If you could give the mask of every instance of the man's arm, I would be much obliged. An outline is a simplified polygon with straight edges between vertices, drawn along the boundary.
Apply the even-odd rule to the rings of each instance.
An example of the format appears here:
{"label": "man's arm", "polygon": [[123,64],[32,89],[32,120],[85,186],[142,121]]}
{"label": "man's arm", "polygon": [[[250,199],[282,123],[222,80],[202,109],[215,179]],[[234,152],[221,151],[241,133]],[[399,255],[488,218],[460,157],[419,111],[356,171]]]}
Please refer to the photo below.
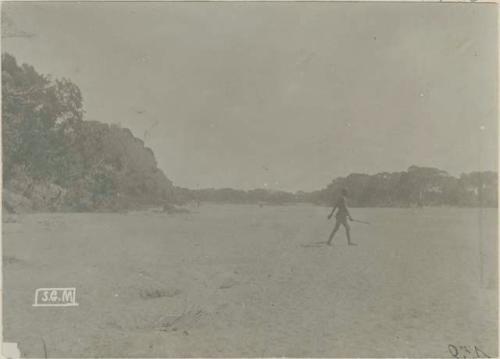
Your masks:
{"label": "man's arm", "polygon": [[346,204],[345,208],[347,215],[350,220],[350,221],[354,221],[353,220],[348,209],[347,205]]}
{"label": "man's arm", "polygon": [[338,203],[337,205],[336,203],[332,210],[330,214],[328,215],[328,219],[332,219],[330,218],[334,215],[333,214],[337,208],[338,207]]}

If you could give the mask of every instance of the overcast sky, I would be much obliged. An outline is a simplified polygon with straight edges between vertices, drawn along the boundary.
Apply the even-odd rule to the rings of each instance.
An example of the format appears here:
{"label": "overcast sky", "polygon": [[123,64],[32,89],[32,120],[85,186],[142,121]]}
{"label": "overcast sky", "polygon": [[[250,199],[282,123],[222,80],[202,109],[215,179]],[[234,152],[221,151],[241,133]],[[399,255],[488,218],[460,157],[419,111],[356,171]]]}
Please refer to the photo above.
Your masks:
{"label": "overcast sky", "polygon": [[30,34],[35,36],[5,37],[1,46],[21,61],[34,65],[38,71],[72,79],[83,91],[86,119],[118,124],[127,127],[154,150],[159,166],[176,185],[193,188],[212,187],[256,188],[261,187],[289,190],[310,190],[323,188],[335,177],[355,172],[370,173],[405,170],[411,165],[435,166],[455,174],[481,169],[496,170],[497,161],[496,86],[496,9],[494,4],[281,3],[99,3],[3,3],[3,19],[8,21],[8,36]]}

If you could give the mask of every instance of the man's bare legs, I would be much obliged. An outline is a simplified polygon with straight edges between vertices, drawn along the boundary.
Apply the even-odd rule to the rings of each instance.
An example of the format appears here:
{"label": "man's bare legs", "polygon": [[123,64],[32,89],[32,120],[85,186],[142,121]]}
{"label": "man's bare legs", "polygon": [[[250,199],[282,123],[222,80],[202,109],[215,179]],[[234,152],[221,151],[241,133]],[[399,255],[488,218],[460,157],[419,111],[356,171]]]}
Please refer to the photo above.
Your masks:
{"label": "man's bare legs", "polygon": [[348,245],[355,245],[357,244],[351,241],[350,232],[350,225],[346,222],[348,221],[344,221],[343,225],[344,225],[348,242]]}
{"label": "man's bare legs", "polygon": [[347,219],[341,220],[343,219],[337,219],[335,226],[331,233],[328,241],[327,242],[328,245],[331,245],[331,243],[341,224],[343,225],[345,229],[348,242],[348,245],[355,245],[357,244],[351,241],[350,231],[350,227],[348,223],[347,224]]}
{"label": "man's bare legs", "polygon": [[340,223],[341,221],[337,219],[335,226],[331,233],[327,242],[328,246],[329,244],[330,246],[333,239],[333,238],[338,230],[340,226]]}

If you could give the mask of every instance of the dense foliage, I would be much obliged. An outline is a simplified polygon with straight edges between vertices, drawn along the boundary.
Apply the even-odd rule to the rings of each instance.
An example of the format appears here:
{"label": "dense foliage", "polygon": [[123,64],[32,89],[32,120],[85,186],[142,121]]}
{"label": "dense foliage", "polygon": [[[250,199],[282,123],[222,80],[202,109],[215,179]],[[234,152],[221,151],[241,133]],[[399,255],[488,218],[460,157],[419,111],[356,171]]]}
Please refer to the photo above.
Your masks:
{"label": "dense foliage", "polygon": [[261,189],[247,191],[228,188],[191,190],[182,188],[177,189],[178,200],[182,202],[191,201],[226,203],[269,204],[284,204],[298,202],[305,202],[323,205],[331,205],[340,193],[341,189],[346,188],[349,192],[349,201],[352,206],[363,207],[399,207],[422,206],[448,206],[497,207],[497,172],[475,172],[468,174],[463,174],[458,178],[451,176],[444,171],[434,168],[411,166],[407,171],[390,173],[385,172],[373,175],[363,174],[351,174],[346,177],[335,178],[327,187],[321,190],[310,192],[301,191],[294,193]]}
{"label": "dense foliage", "polygon": [[266,203],[279,205],[288,203],[297,202],[297,196],[294,194],[289,192],[263,189],[255,189],[247,191],[228,188],[215,189],[211,188],[194,190],[183,188],[176,188],[177,200],[182,203],[191,201],[200,202],[229,203],[252,204],[262,204]]}
{"label": "dense foliage", "polygon": [[36,210],[85,210],[118,209],[131,206],[169,201],[173,199],[173,186],[156,164],[153,153],[127,129],[92,121],[83,121],[82,96],[78,87],[69,80],[54,80],[38,73],[29,64],[18,65],[15,58],[8,54],[2,54],[2,108],[4,205],[6,198],[12,202],[21,201]]}
{"label": "dense foliage", "polygon": [[435,168],[411,166],[407,171],[390,173],[384,172],[373,175],[361,174],[352,174],[348,176],[334,179],[325,189],[309,193],[303,193],[300,200],[321,204],[330,204],[343,187],[348,189],[350,201],[353,206],[380,207],[437,206],[473,206],[496,207],[498,199],[497,189],[498,185],[497,172],[475,172],[468,174],[463,174],[458,178],[451,176],[446,172]]}

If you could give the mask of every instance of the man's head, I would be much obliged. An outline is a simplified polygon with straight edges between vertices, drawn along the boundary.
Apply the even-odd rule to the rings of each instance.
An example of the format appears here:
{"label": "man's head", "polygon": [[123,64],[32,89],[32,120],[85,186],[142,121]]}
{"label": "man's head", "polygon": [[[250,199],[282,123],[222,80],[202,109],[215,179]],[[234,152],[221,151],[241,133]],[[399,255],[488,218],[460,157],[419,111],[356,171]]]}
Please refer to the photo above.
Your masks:
{"label": "man's head", "polygon": [[348,194],[348,192],[346,188],[343,188],[341,191],[341,193],[343,196],[347,196]]}

